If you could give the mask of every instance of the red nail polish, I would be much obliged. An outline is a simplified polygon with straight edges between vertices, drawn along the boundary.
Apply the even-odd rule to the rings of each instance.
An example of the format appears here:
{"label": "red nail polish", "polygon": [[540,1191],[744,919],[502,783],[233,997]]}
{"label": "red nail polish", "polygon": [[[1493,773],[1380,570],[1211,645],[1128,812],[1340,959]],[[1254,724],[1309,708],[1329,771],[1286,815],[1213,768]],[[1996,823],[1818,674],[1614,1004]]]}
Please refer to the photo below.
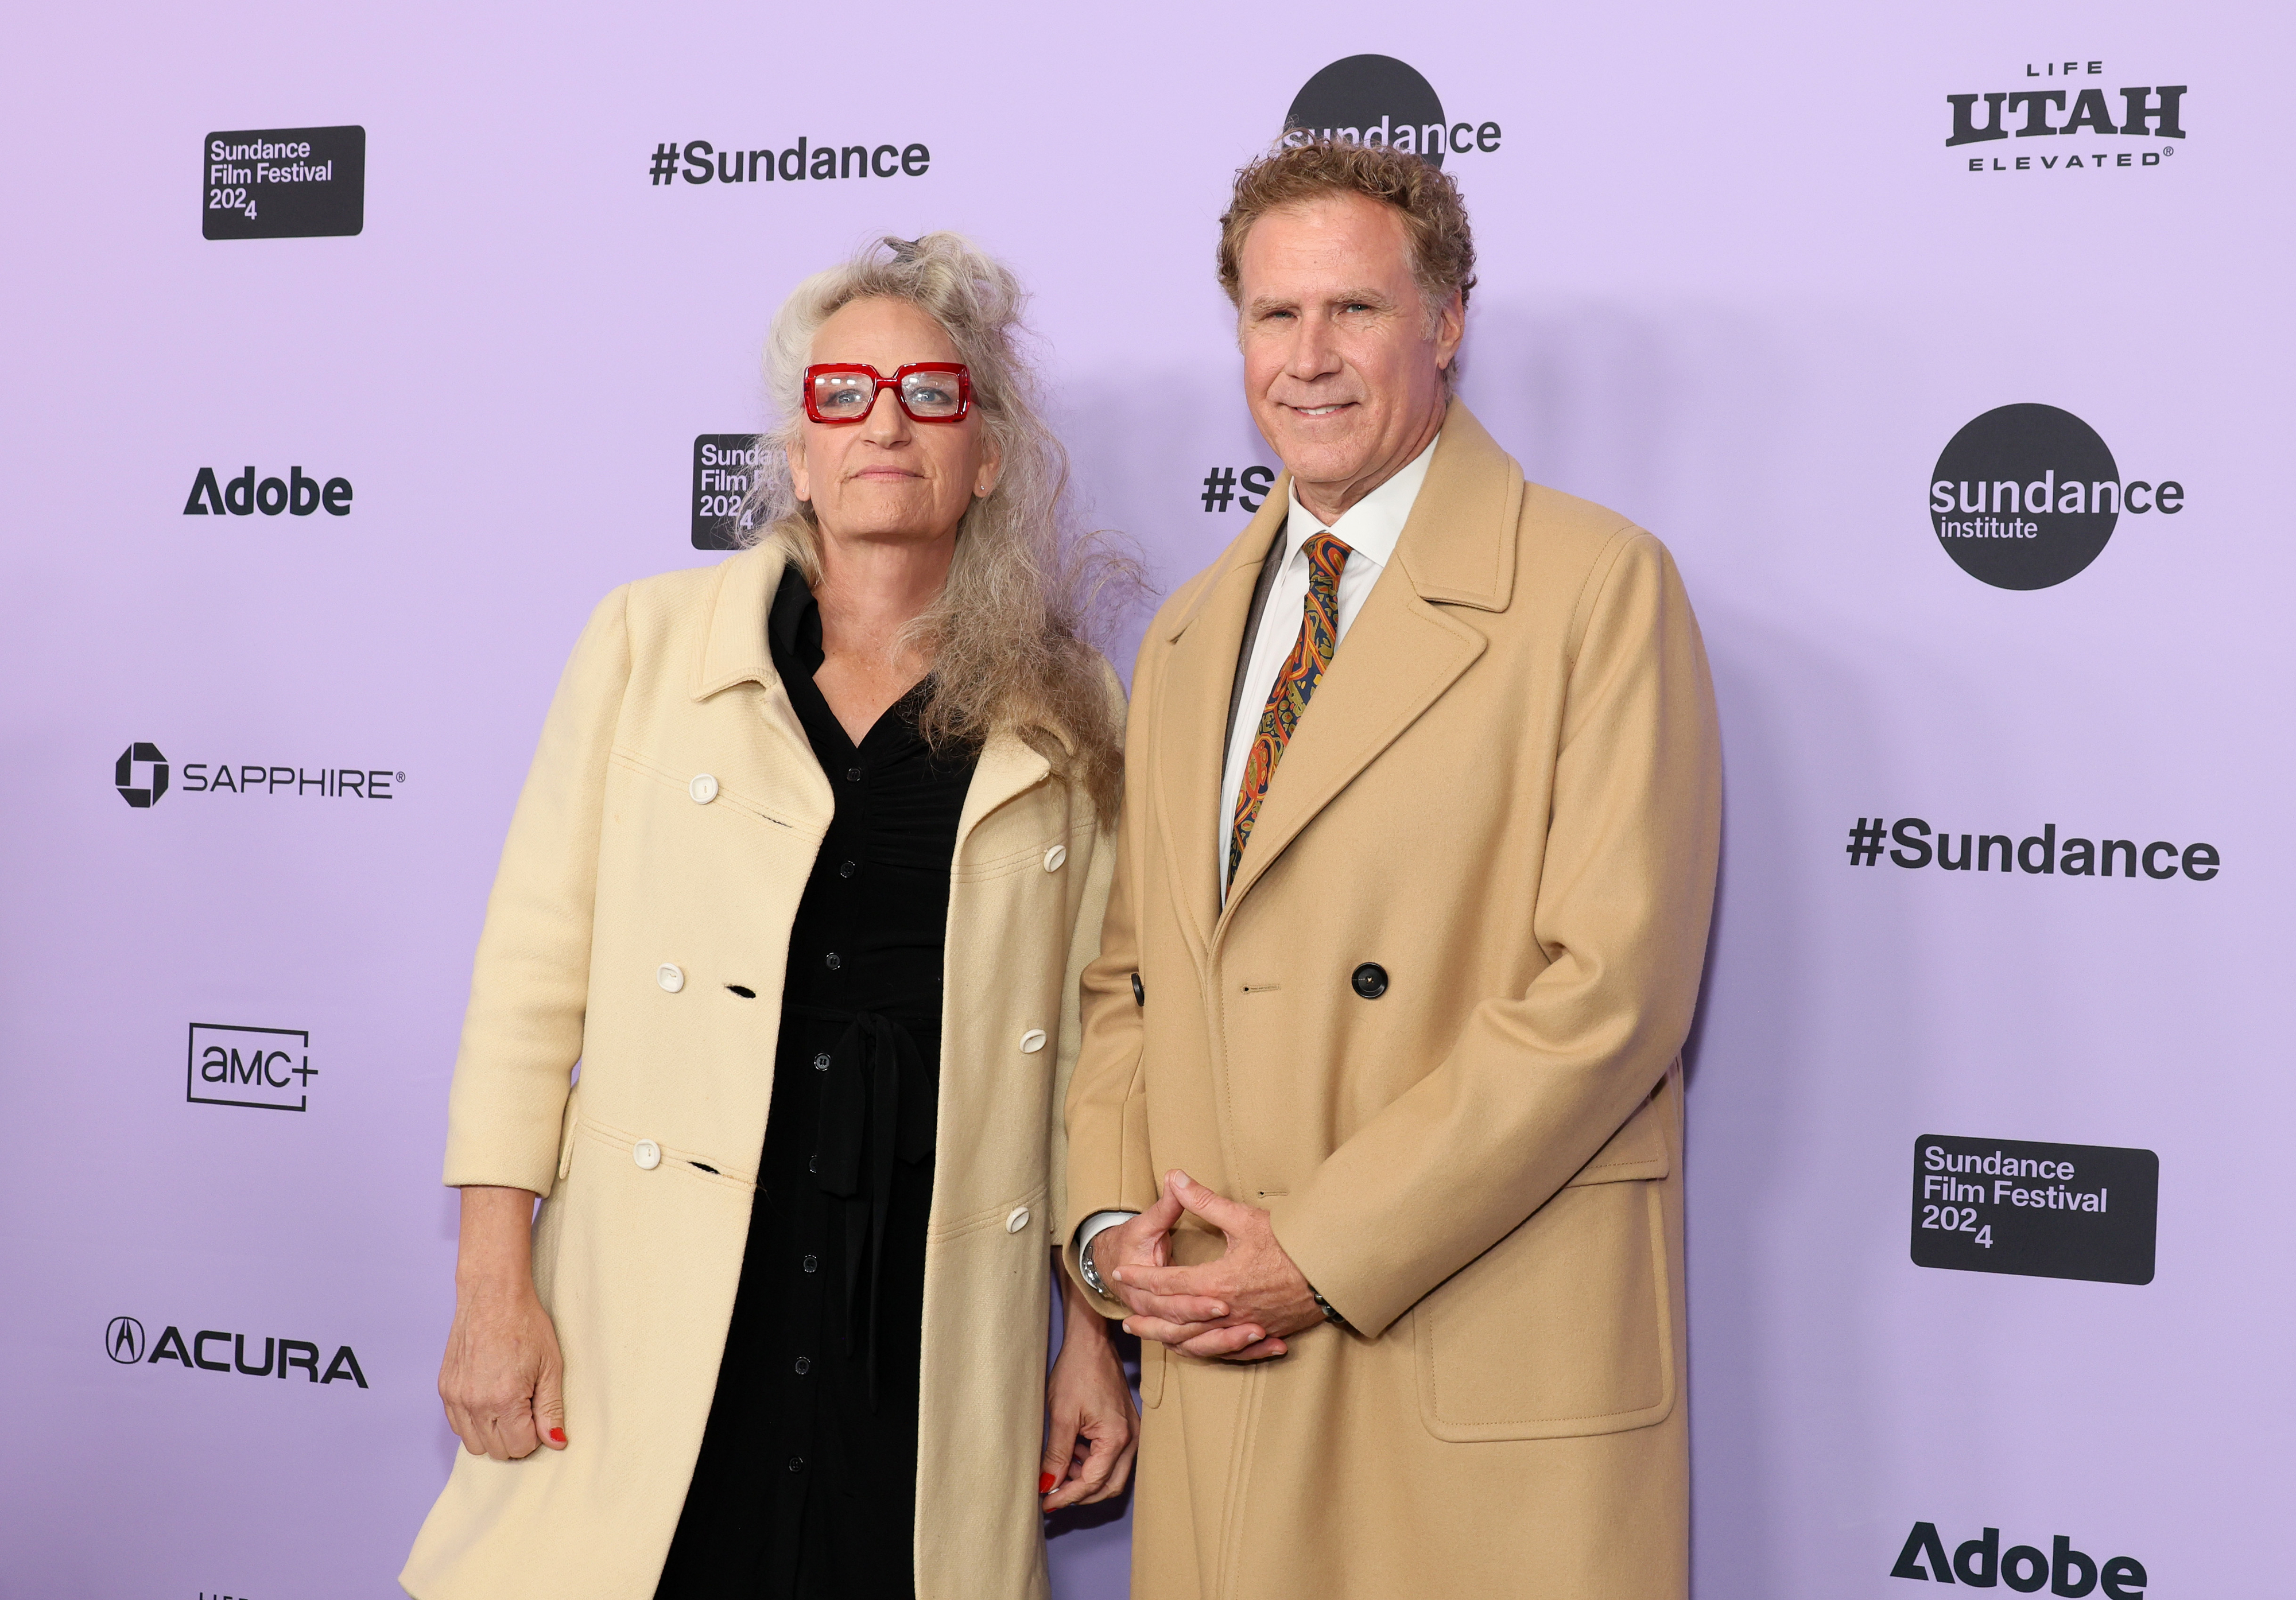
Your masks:
{"label": "red nail polish", "polygon": [[1040,1475],[1039,1494],[1047,1494],[1052,1491],[1057,1481],[1056,1475],[1049,1472],[1045,1472]]}
{"label": "red nail polish", "polygon": [[548,1432],[548,1435],[552,1442],[563,1445],[566,1441],[566,1436],[562,1428],[553,1427]]}

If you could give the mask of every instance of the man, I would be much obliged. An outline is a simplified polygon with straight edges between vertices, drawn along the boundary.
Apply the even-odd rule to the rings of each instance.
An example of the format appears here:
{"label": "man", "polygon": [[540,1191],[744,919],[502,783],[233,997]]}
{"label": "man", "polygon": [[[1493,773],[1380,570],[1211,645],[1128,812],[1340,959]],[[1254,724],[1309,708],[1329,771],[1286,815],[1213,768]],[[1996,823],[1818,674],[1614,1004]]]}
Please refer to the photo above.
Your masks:
{"label": "man", "polygon": [[1394,1600],[1409,1596],[1672,1597],[1686,1593],[1687,1480],[1679,1067],[1702,964],[1718,848],[1720,775],[1710,685],[1695,621],[1666,550],[1613,513],[1531,484],[1451,393],[1473,270],[1468,221],[1450,180],[1408,153],[1324,144],[1281,151],[1241,172],[1219,248],[1221,281],[1237,307],[1248,403],[1287,472],[1244,534],[1162,607],[1140,651],[1128,730],[1126,812],[1101,956],[1084,978],[1085,1041],[1068,1100],[1070,1268],[1143,1338],[1144,1421],[1133,1566],[1138,1600]]}

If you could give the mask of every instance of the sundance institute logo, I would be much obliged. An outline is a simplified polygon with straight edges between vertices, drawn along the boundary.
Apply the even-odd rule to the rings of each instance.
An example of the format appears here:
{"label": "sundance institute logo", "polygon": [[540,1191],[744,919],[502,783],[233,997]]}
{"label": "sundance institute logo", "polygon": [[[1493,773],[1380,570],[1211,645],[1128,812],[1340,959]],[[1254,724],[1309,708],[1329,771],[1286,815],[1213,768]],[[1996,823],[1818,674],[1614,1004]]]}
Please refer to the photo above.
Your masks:
{"label": "sundance institute logo", "polygon": [[2185,507],[2185,487],[2177,480],[2122,480],[2112,453],[2095,430],[2070,412],[2038,403],[1999,406],[1973,419],[1953,437],[1938,460],[1929,490],[1932,525],[1944,549],[1965,572],[1994,587],[2014,590],[2038,590],[2064,582],[2085,570],[2103,551],[2121,513],[2176,515]]}
{"label": "sundance institute logo", "polygon": [[1449,121],[1435,89],[1416,69],[1390,56],[1365,53],[1342,59],[1321,70],[1300,90],[1286,116],[1283,144],[1299,145],[1320,140],[1382,145],[1418,154],[1439,168],[1447,155],[1498,151],[1503,132],[1496,122]]}

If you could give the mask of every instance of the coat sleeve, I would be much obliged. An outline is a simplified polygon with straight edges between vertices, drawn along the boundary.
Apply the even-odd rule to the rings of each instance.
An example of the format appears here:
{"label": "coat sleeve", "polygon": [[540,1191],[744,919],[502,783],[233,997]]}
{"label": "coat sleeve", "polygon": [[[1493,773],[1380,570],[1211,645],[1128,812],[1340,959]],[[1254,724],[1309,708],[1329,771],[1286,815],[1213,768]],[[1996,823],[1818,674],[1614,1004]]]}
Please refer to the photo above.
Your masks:
{"label": "coat sleeve", "polygon": [[[1157,1194],[1149,1159],[1142,1064],[1144,1026],[1132,981],[1140,964],[1135,920],[1142,854],[1138,834],[1146,810],[1136,763],[1128,760],[1124,802],[1115,834],[1105,914],[1090,946],[1098,955],[1083,967],[1078,990],[1080,1030],[1078,1055],[1064,1096],[1067,1148],[1065,1203],[1054,1211],[1062,1260],[1075,1275],[1074,1231],[1089,1216],[1105,1210],[1146,1210]],[[1128,729],[1141,726],[1152,670],[1144,646],[1128,722],[1128,749],[1137,749]],[[1095,1295],[1095,1304],[1111,1318],[1128,1314],[1119,1302]]]}
{"label": "coat sleeve", "polygon": [[598,855],[608,760],[630,665],[625,590],[615,591],[595,610],[562,674],[509,831],[474,962],[472,992],[450,1093],[445,1181],[448,1186],[494,1185],[523,1188],[547,1197],[554,1184],[571,1071],[582,1055]]}
{"label": "coat sleeve", "polygon": [[[1062,1016],[1049,1126],[1046,1216],[1056,1230],[1067,1214],[1068,1150],[1065,1108],[1083,1044],[1082,988],[1085,972],[1101,950],[1103,927],[1115,870],[1118,828],[1103,824],[1095,828],[1083,892],[1071,934],[1062,989]],[[1112,670],[1103,664],[1107,690],[1120,717],[1124,693]],[[1055,1241],[1067,1239],[1073,1228],[1054,1234]]]}
{"label": "coat sleeve", "polygon": [[1675,1059],[1689,1028],[1701,979],[1718,849],[1720,792],[1718,742],[1708,664],[1680,578],[1661,545],[1639,530],[1627,530],[1597,557],[1576,613],[1546,852],[1530,917],[1547,964],[1521,993],[1485,999],[1465,1020],[1449,1055],[1333,1151],[1302,1187],[1275,1204],[1274,1229],[1303,1273],[1361,1333],[1374,1335],[1544,1205],[1630,1116]]}

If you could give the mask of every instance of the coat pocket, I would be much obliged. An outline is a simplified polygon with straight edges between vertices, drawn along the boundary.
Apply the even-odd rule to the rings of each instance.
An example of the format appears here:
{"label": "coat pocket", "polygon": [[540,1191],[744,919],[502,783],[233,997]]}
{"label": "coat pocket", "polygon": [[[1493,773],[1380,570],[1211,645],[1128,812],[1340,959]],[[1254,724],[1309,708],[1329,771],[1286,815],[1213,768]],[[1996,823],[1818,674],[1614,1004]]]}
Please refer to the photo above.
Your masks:
{"label": "coat pocket", "polygon": [[1672,1413],[1679,1386],[1662,1183],[1672,1169],[1666,1120],[1676,1106],[1672,1072],[1611,1139],[1541,1210],[1424,1299],[1412,1312],[1422,1422],[1439,1440],[1467,1441],[1590,1436],[1654,1425]]}
{"label": "coat pocket", "polygon": [[1547,1439],[1622,1432],[1661,1423],[1673,1409],[1678,1383],[1665,1225],[1659,1182],[1631,1179],[1568,1186],[1498,1243],[1426,1298],[1413,1312],[1422,1421],[1435,1437],[1456,1441]]}

